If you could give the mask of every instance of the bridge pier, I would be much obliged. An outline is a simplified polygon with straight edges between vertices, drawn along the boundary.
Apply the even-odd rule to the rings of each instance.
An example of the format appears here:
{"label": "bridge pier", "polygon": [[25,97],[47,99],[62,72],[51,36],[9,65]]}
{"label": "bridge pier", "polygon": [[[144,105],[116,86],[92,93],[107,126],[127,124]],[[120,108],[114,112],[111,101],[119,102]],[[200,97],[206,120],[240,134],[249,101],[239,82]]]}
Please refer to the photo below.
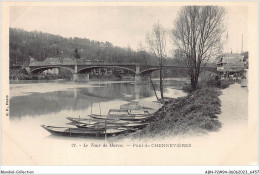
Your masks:
{"label": "bridge pier", "polygon": [[141,84],[141,79],[140,70],[140,66],[136,65],[136,69],[135,73],[136,71],[135,78],[135,84]]}
{"label": "bridge pier", "polygon": [[77,73],[73,73],[73,81],[78,81],[79,79],[79,77]]}
{"label": "bridge pier", "polygon": [[141,87],[140,85],[136,85],[134,86],[135,96],[135,100],[139,100],[140,99],[140,95]]}
{"label": "bridge pier", "polygon": [[140,74],[136,74],[135,77],[135,84],[141,84],[142,83],[141,79],[141,75]]}
{"label": "bridge pier", "polygon": [[82,74],[76,73],[74,73],[73,76],[73,81],[89,81],[89,73]]}
{"label": "bridge pier", "polygon": [[25,67],[25,69],[28,73],[29,75],[31,72],[31,70],[29,66]]}

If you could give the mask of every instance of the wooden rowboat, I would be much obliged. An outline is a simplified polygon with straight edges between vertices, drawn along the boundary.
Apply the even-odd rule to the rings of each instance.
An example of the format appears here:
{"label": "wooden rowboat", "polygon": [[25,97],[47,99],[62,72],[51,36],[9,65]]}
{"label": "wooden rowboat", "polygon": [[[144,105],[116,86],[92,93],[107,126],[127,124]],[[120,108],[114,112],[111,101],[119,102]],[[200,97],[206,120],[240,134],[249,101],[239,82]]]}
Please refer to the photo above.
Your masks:
{"label": "wooden rowboat", "polygon": [[126,104],[120,105],[120,109],[135,110],[140,110],[151,109],[153,108],[151,108],[140,106],[138,102],[131,102]]}
{"label": "wooden rowboat", "polygon": [[61,127],[49,126],[41,125],[41,127],[42,127],[52,134],[55,135],[64,136],[81,137],[93,137],[97,138],[102,137],[108,136],[106,137],[116,136],[123,133],[132,130],[124,129],[126,128],[110,129],[105,129],[107,130],[101,129],[95,130],[91,129],[81,128],[75,128]]}
{"label": "wooden rowboat", "polygon": [[94,122],[92,123],[96,122],[96,120],[92,118],[82,118],[70,117],[66,117],[66,119],[71,121],[74,122]]}
{"label": "wooden rowboat", "polygon": [[139,122],[137,121],[142,122],[148,120],[152,117],[151,115],[143,116],[136,116],[132,115],[131,117],[131,115],[127,116],[117,116],[109,115],[105,117],[104,116],[100,116],[96,115],[97,116],[92,116],[92,118],[97,119],[107,119],[108,121],[111,120],[116,119],[114,118],[124,121],[132,121]]}
{"label": "wooden rowboat", "polygon": [[87,128],[92,129],[90,128],[96,129],[100,128],[101,129],[122,128],[135,129],[133,128],[139,129],[144,127],[149,124],[147,123],[139,123],[127,122],[124,124],[119,125],[115,124],[111,124],[99,123],[93,125],[89,124],[76,124],[76,127],[81,128]]}
{"label": "wooden rowboat", "polygon": [[[101,114],[101,119],[100,117],[99,119],[100,115],[97,115],[93,114],[88,116],[90,116],[90,118],[85,118],[81,119],[77,118],[67,117],[67,119],[75,123],[88,124],[104,123],[106,122],[107,123],[111,123],[121,125],[119,124],[125,123],[124,121],[120,121],[120,120],[115,118],[107,119],[106,120],[106,116],[102,116]],[[96,119],[95,117],[96,115]]]}
{"label": "wooden rowboat", "polygon": [[153,116],[148,112],[150,111],[144,110],[135,110],[117,109],[110,109],[108,115],[97,115],[93,114],[89,116],[93,118],[94,119],[113,120],[133,121],[144,121],[148,119]]}

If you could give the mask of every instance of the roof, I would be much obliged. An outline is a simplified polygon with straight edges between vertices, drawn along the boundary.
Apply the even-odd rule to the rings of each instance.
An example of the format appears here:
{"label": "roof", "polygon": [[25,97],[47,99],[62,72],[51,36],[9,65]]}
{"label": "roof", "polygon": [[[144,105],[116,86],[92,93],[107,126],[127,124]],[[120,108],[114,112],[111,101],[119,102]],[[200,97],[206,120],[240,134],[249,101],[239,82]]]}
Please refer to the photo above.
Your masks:
{"label": "roof", "polygon": [[231,72],[240,72],[244,70],[245,69],[240,67],[234,68],[236,67],[230,68],[232,67],[228,68],[223,68],[225,69],[218,68],[217,71],[222,72],[228,72],[226,71]]}
{"label": "roof", "polygon": [[61,62],[61,58],[57,58],[49,57],[45,59],[44,62],[47,63],[60,63]]}
{"label": "roof", "polygon": [[62,63],[73,63],[76,61],[74,60],[73,59],[68,57],[64,58],[56,58],[50,57],[48,58],[47,58],[43,61],[46,65],[46,63],[49,64],[56,64],[59,63],[57,64]]}
{"label": "roof", "polygon": [[68,57],[62,59],[64,63],[65,62],[74,62],[74,60]]}
{"label": "roof", "polygon": [[239,65],[243,63],[243,58],[245,57],[238,54],[224,54],[220,57],[218,57],[217,64],[222,63],[238,64],[239,64]]}
{"label": "roof", "polygon": [[218,69],[217,70],[221,72],[229,71],[232,72],[236,72],[243,71],[244,67],[244,61],[243,63],[244,56],[237,54],[224,54],[220,57],[218,57],[218,63],[217,61],[218,67]]}

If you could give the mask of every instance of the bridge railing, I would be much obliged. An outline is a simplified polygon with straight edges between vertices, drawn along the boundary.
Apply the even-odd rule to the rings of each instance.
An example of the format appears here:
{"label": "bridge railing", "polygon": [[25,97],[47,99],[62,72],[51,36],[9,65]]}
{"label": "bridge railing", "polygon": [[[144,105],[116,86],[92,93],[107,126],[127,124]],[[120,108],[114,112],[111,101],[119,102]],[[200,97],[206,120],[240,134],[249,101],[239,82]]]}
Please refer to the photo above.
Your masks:
{"label": "bridge railing", "polygon": [[115,66],[137,66],[141,64],[135,63],[85,63],[79,62],[81,63],[73,62],[53,62],[49,63],[39,62],[34,62],[28,65],[31,66],[46,66],[61,65],[88,65],[90,66],[95,65],[99,66],[100,65]]}
{"label": "bridge railing", "polygon": [[[88,63],[80,62],[81,63],[75,62],[51,62],[47,63],[43,62],[33,62],[28,65],[31,67],[49,66],[84,66],[145,66],[147,68],[159,68],[159,66],[157,65],[151,65],[135,63],[101,63],[97,62],[93,63],[86,62]],[[163,68],[176,68],[183,69],[187,69],[190,68],[186,66],[172,65],[163,65]],[[205,66],[200,68],[205,68],[210,69],[210,68],[214,69],[218,68],[215,66]]]}

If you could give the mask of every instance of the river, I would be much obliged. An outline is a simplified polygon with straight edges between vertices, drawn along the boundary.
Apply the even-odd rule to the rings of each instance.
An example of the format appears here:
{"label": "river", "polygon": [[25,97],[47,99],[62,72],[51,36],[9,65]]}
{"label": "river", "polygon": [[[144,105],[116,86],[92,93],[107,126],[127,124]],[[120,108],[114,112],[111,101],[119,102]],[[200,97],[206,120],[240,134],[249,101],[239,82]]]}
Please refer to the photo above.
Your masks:
{"label": "river", "polygon": [[[137,152],[146,160],[156,160],[159,154],[161,158],[168,158],[170,153],[159,148],[135,148],[131,147],[115,148],[110,147],[106,148],[98,148],[89,146],[92,144],[96,145],[106,143],[104,139],[100,140],[85,138],[80,138],[53,136],[39,125],[71,126],[65,118],[69,116],[79,117],[77,116],[85,117],[92,112],[98,114],[106,114],[110,108],[118,108],[123,104],[133,101],[137,101],[142,103],[149,102],[156,100],[153,89],[150,85],[136,85],[131,81],[103,81],[77,82],[57,81],[16,81],[10,83],[10,117],[2,117],[2,134],[4,142],[2,142],[2,151],[4,159],[3,163],[11,166],[10,162],[22,165],[100,165],[100,161],[104,165],[121,165],[128,160],[130,165],[137,165],[145,163],[142,158],[138,159],[134,158]],[[243,142],[245,137],[249,139],[246,127],[240,126],[246,126],[247,111],[243,110],[247,103],[241,103],[241,99],[245,99],[247,95],[238,84],[237,87],[241,91],[234,90],[234,86],[223,91],[221,97],[223,114],[220,114],[219,118],[223,123],[223,127],[220,132],[216,132],[197,137],[176,137],[165,140],[149,140],[149,142],[160,143],[188,143],[192,144],[192,149],[175,149],[169,148],[171,151],[170,155],[177,158],[166,159],[169,165],[189,165],[195,161],[199,164],[208,165],[208,164],[219,165],[219,158],[223,159],[227,162],[226,155],[236,157],[228,160],[244,160],[246,152],[242,148],[246,148],[251,149],[252,145],[249,141]],[[165,96],[172,97],[179,97],[187,95],[182,90],[178,90],[180,85],[188,81],[183,79],[166,79],[164,82],[164,88]],[[230,99],[232,99],[234,104],[232,109],[241,109],[234,114],[230,109]],[[72,147],[72,144],[89,145],[88,147]],[[134,141],[130,140],[130,142],[141,144],[146,141]],[[238,114],[242,115],[240,122],[237,122]],[[236,122],[229,119],[232,114]],[[181,157],[190,157],[187,159],[178,159]],[[156,86],[158,90],[158,80],[156,80]],[[248,143],[248,147],[242,144],[240,143]],[[197,159],[197,157],[203,157],[203,159]],[[156,152],[156,154],[151,154],[151,152]],[[232,98],[229,96],[233,93]]]}
{"label": "river", "polygon": [[[142,85],[135,85],[133,81],[101,81],[79,82],[72,82],[63,80],[43,81],[25,81],[12,81],[10,84],[10,126],[13,128],[23,128],[24,126],[28,126],[28,128],[32,128],[32,131],[40,134],[39,137],[43,137],[50,134],[40,127],[41,124],[59,126],[71,126],[66,123],[70,122],[65,117],[79,117],[83,118],[92,113],[95,114],[107,114],[110,109],[119,109],[120,105],[135,101],[142,103],[154,101],[156,100],[152,86],[150,84]],[[164,80],[164,88],[165,96],[174,98],[186,95],[182,90],[177,89],[187,80],[180,78],[173,78]],[[158,90],[158,80],[154,80],[156,89]]]}

